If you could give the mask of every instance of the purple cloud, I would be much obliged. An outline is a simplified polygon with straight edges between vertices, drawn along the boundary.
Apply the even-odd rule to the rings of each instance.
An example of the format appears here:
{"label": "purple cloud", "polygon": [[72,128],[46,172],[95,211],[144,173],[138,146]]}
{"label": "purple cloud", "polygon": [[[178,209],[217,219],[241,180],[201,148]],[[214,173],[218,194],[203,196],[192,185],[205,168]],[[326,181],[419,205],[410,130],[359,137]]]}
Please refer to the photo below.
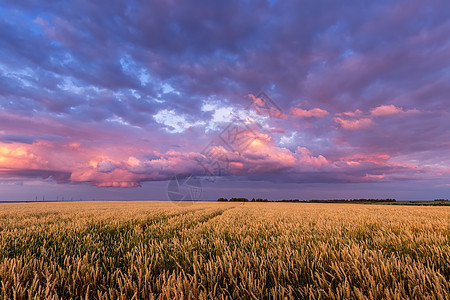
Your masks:
{"label": "purple cloud", "polygon": [[[239,156],[229,150],[230,168],[225,174],[231,178],[242,176],[245,180],[274,182],[321,183],[327,188],[331,182],[378,182],[426,179],[448,182],[450,157],[450,113],[448,108],[450,45],[447,40],[450,33],[449,3],[444,1],[429,3],[417,0],[380,1],[371,3],[355,1],[317,3],[305,1],[231,1],[218,3],[209,1],[113,1],[44,3],[32,0],[4,1],[0,6],[0,173],[1,178],[51,178],[58,182],[87,182],[99,186],[134,187],[148,181],[166,180],[179,173],[203,174],[196,161],[202,151],[233,119],[234,115],[259,124],[262,145]],[[252,109],[262,107],[253,96],[263,90],[275,101],[279,114],[267,116],[260,111],[246,110],[252,100]]]}

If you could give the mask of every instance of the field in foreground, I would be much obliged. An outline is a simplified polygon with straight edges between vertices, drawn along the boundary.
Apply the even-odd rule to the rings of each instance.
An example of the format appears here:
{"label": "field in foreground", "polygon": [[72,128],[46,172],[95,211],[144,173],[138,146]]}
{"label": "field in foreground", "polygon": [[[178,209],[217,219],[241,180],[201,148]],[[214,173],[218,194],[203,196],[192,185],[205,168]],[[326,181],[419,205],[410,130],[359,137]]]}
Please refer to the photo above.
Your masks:
{"label": "field in foreground", "polygon": [[339,204],[239,203],[198,203],[183,208],[167,202],[75,202],[71,203],[30,203],[0,204],[0,297],[5,298],[84,298],[103,299],[158,298],[162,299],[185,298],[245,298],[250,299],[273,298],[334,298],[338,299],[359,298],[423,298],[450,299],[450,251],[449,236],[450,208]]}

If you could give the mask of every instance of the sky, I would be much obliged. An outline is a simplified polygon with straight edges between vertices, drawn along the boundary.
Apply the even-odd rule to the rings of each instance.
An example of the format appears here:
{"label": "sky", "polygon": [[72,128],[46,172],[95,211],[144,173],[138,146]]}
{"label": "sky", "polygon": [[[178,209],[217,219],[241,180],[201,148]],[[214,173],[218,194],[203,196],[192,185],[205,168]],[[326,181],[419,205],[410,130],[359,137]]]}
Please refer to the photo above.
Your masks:
{"label": "sky", "polygon": [[400,200],[428,200],[450,197],[450,2],[413,0],[379,1],[198,1],[102,1],[71,1],[5,0],[0,3],[0,200],[102,199],[121,200],[216,199],[220,197],[248,197],[278,199],[394,198]]}

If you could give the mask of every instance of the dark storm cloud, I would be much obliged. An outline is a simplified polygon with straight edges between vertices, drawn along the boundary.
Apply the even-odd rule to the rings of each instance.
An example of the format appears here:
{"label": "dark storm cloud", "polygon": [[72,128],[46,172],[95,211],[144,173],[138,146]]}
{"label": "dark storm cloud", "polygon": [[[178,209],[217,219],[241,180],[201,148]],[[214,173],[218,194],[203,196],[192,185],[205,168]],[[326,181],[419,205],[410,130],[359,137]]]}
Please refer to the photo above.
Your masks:
{"label": "dark storm cloud", "polygon": [[68,183],[70,178],[71,174],[70,172],[57,171],[53,170],[42,170],[32,169],[26,170],[28,169],[14,170],[2,169],[0,172],[0,176],[14,177],[23,178],[27,178],[31,179],[40,178],[46,180],[53,180],[59,183]]}
{"label": "dark storm cloud", "polygon": [[[272,93],[280,96],[279,101],[289,106],[299,99],[309,99],[339,110],[389,102],[405,103],[397,98],[405,93],[429,93],[414,90],[425,85],[445,76],[443,62],[449,58],[446,40],[450,26],[444,13],[446,4],[424,5],[421,1],[377,2],[357,1],[337,2],[277,1],[272,6],[269,2],[257,1],[243,3],[239,1],[214,2],[208,1],[185,2],[181,1],[117,2],[106,1],[49,4],[25,0],[19,4],[12,3],[5,8],[14,11],[17,17],[10,17],[3,21],[3,50],[10,60],[18,62],[26,59],[35,65],[38,78],[44,78],[45,71],[73,79],[75,85],[97,87],[113,91],[134,89],[142,94],[157,98],[161,83],[167,82],[182,95],[182,101],[168,101],[165,106],[199,107],[199,98],[215,94],[236,99],[249,92],[273,88]],[[145,74],[149,77],[147,86],[143,86],[138,77]],[[438,94],[425,105],[440,106],[433,101],[442,101]],[[16,19],[20,17],[29,19],[17,27]],[[415,96],[407,103],[419,106]],[[48,88],[58,91],[56,83]],[[123,68],[124,60],[130,72]]]}

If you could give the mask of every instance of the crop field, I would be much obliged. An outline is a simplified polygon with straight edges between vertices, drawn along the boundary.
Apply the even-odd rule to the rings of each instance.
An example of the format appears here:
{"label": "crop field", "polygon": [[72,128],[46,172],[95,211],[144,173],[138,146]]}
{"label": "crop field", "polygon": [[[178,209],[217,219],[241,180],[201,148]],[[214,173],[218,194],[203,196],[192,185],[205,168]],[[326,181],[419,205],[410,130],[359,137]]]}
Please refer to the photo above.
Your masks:
{"label": "crop field", "polygon": [[7,299],[38,299],[42,298],[67,299],[215,299],[230,298],[259,299],[278,298],[338,299],[424,299],[450,299],[450,207],[426,207],[346,204],[255,203],[197,203],[182,207],[169,202],[74,202],[70,203],[30,203],[0,204],[0,297]]}

